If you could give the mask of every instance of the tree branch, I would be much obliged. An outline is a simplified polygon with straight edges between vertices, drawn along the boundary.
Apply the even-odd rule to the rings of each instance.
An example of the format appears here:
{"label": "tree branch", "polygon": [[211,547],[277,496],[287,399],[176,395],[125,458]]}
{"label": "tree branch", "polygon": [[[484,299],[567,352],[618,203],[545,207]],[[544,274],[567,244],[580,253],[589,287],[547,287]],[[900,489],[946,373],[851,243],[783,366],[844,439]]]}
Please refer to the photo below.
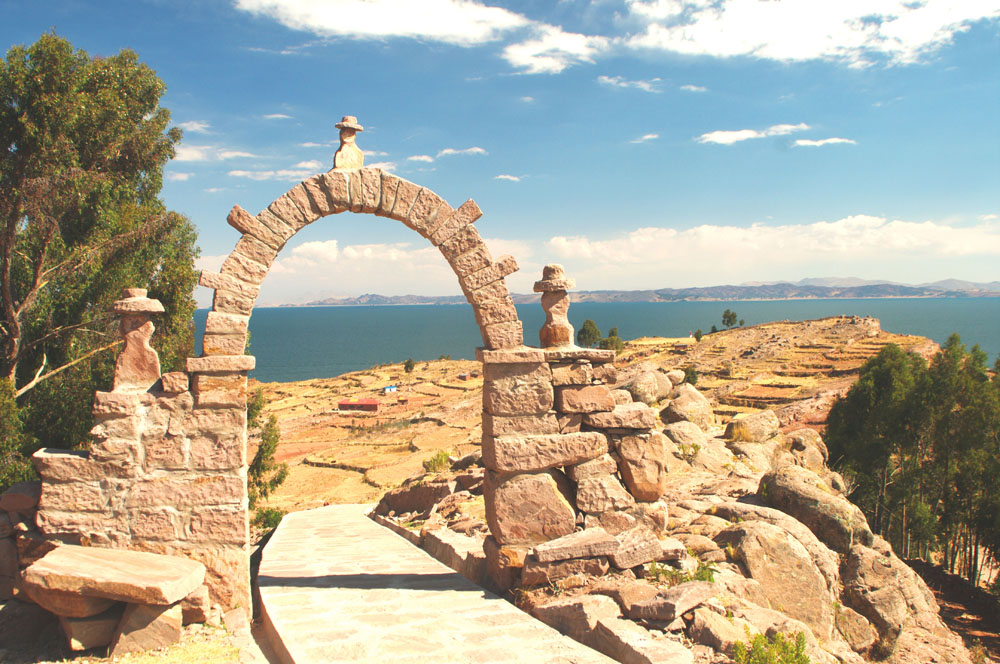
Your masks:
{"label": "tree branch", "polygon": [[[90,351],[79,358],[57,368],[41,376],[37,375],[30,381],[16,391],[15,396],[20,397],[44,380],[57,374],[98,353],[116,346],[122,344],[124,340],[118,340],[109,344]],[[44,358],[43,360],[43,368],[44,366]]]}

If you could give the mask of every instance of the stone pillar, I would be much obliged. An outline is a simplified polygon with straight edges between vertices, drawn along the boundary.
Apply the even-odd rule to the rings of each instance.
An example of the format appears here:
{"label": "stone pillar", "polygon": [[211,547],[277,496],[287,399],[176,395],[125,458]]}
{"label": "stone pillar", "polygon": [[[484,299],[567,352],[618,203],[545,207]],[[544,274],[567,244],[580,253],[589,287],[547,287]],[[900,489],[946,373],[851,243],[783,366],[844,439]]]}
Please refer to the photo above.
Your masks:
{"label": "stone pillar", "polygon": [[121,315],[120,328],[125,344],[116,361],[113,392],[141,392],[149,390],[160,378],[160,367],[158,355],[149,343],[155,328],[151,320],[151,314],[164,312],[164,308],[158,300],[146,298],[147,289],[124,289],[123,299],[115,302],[112,308],[113,312]]}
{"label": "stone pillar", "polygon": [[570,300],[567,290],[575,287],[575,281],[566,277],[563,267],[558,264],[548,264],[543,269],[543,279],[534,283],[534,291],[542,293],[541,298],[541,304],[546,314],[546,322],[539,331],[540,345],[545,348],[550,347],[568,346],[573,344],[574,330],[567,318]]}

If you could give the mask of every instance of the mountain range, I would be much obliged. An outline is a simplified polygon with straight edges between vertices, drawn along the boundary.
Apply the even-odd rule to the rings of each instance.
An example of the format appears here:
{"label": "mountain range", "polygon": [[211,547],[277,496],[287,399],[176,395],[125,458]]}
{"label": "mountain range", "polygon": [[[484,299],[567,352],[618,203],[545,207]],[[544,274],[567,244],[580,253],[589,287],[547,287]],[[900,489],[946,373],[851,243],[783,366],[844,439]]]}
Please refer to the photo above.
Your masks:
{"label": "mountain range", "polygon": [[[951,279],[915,285],[861,279],[854,277],[830,277],[826,278],[806,278],[796,282],[748,282],[738,285],[640,290],[571,291],[574,302],[649,302],[771,300],[802,299],[932,297],[1000,297],[1000,281],[980,283]],[[356,297],[326,298],[301,304],[288,304],[284,306],[392,305],[435,304],[462,304],[466,302],[464,296],[432,296],[414,295],[388,296],[377,294],[364,294]],[[511,293],[514,304],[533,303],[540,297],[537,293]]]}

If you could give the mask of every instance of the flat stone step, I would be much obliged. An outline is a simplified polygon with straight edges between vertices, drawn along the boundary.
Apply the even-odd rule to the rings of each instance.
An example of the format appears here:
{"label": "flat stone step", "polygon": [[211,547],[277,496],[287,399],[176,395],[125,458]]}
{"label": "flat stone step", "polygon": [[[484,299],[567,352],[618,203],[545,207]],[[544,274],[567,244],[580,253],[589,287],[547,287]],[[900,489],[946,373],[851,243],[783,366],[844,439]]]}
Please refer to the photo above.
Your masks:
{"label": "flat stone step", "polygon": [[257,580],[268,638],[283,663],[322,664],[337,662],[456,664],[516,661],[520,664],[607,664],[613,660],[565,636],[471,582],[398,535],[368,518],[369,505],[335,505],[286,515],[264,550]]}
{"label": "flat stone step", "polygon": [[137,551],[64,545],[55,548],[25,570],[24,583],[42,590],[57,590],[113,600],[141,604],[168,605],[179,601],[199,587],[204,582],[205,568],[201,563],[186,558]]}

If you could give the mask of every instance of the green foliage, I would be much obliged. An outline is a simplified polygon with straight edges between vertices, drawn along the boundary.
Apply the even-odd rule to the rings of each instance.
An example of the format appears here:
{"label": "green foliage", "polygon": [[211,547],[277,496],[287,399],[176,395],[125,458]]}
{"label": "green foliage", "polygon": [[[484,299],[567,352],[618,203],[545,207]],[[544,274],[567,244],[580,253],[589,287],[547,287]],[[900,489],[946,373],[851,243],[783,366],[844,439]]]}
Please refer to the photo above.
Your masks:
{"label": "green foliage", "polygon": [[693,573],[673,568],[666,564],[655,562],[651,563],[646,573],[646,577],[652,580],[666,585],[670,587],[690,581],[701,581],[714,582],[714,573],[718,570],[711,564],[700,560],[698,566]]}
{"label": "green foliage", "polygon": [[921,358],[890,344],[861,368],[858,383],[830,409],[826,439],[831,458],[856,485],[850,497],[863,509],[874,532],[888,538],[902,557],[928,556],[939,551],[947,567],[977,584],[986,558],[1000,556],[1000,394],[995,376],[990,378],[984,353],[977,347],[968,350],[957,335],[952,335],[929,365]]}
{"label": "green foliage", "polygon": [[810,660],[805,653],[806,645],[805,635],[800,632],[795,635],[794,640],[789,639],[779,632],[771,640],[761,634],[755,635],[748,644],[742,643],[736,643],[734,655],[737,664],[810,664]]}
{"label": "green foliage", "polygon": [[713,324],[710,330],[710,333],[717,333],[718,331],[717,327]]}
{"label": "green foliage", "polygon": [[414,359],[413,361],[412,357],[406,360],[403,365],[404,370],[406,373],[410,373],[414,370],[415,366]]}
{"label": "green foliage", "polygon": [[272,530],[278,526],[286,511],[274,508],[260,508],[255,511],[252,522],[254,526],[263,530]]}
{"label": "green foliage", "polygon": [[693,367],[686,367],[683,369],[684,373],[684,381],[692,385],[696,385],[698,381],[698,374],[697,370]]}
{"label": "green foliage", "polygon": [[248,430],[260,429],[260,443],[252,461],[248,466],[247,477],[249,500],[249,508],[255,511],[260,502],[265,499],[288,477],[288,464],[276,462],[274,456],[280,441],[280,430],[276,418],[272,415],[261,425],[262,411],[266,402],[262,390],[258,389],[249,397],[247,406],[248,422]]}
{"label": "green foliage", "polygon": [[730,328],[736,325],[738,317],[736,313],[727,308],[722,315],[721,322],[726,328]]}
{"label": "green foliage", "polygon": [[0,63],[0,376],[13,380],[18,403],[4,415],[16,410],[23,436],[20,458],[42,445],[69,448],[86,443],[92,422],[90,410],[94,389],[109,389],[113,373],[114,351],[120,340],[116,322],[107,312],[125,287],[144,287],[164,305],[165,312],[155,317],[157,332],[153,339],[164,371],[179,369],[193,347],[195,230],[185,217],[166,211],[159,198],[163,169],[181,135],[179,128],[168,129],[169,112],[158,105],[165,84],[130,51],[94,59],[51,32],[29,47],[13,46]]}
{"label": "green foliage", "polygon": [[744,327],[745,323],[745,321],[744,319],[740,319],[738,324],[740,328],[741,327]]}
{"label": "green foliage", "polygon": [[[624,342],[618,335],[611,335],[599,341],[598,346],[600,349],[609,350],[607,349],[614,350],[616,354],[620,354],[624,348]],[[611,329],[616,331],[616,327]]]}
{"label": "green foliage", "polygon": [[592,319],[587,319],[581,328],[577,333],[577,342],[580,347],[591,348],[598,344],[602,338],[601,333]]}
{"label": "green foliage", "polygon": [[17,408],[12,381],[0,377],[0,491],[15,483],[29,479],[35,475],[33,467],[25,451],[32,446],[27,443],[31,440],[22,432],[21,411]]}
{"label": "green foliage", "polygon": [[694,339],[695,337],[696,342],[700,342],[703,336],[703,331],[699,328],[693,333]]}
{"label": "green foliage", "polygon": [[442,472],[450,468],[450,462],[448,452],[444,450],[440,450],[434,455],[428,459],[422,462],[423,467],[426,472]]}

